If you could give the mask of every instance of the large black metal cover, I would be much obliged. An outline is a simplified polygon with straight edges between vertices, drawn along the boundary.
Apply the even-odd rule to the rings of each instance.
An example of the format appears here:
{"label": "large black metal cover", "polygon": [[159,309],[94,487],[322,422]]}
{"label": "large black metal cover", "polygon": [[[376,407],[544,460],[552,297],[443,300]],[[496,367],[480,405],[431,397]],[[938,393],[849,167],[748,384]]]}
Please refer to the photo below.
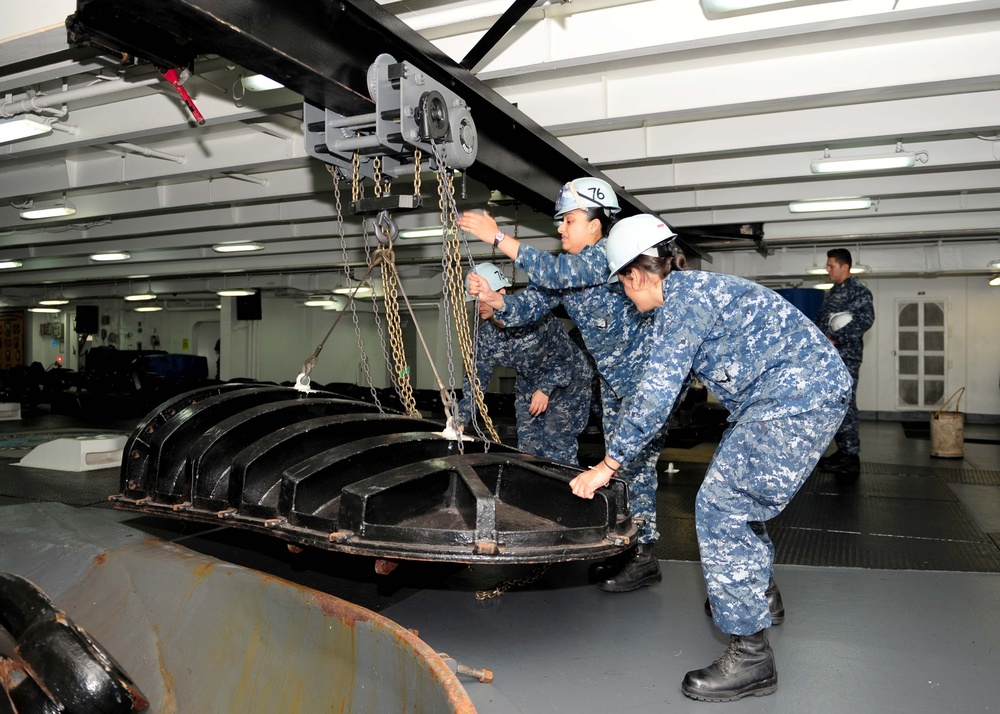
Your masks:
{"label": "large black metal cover", "polygon": [[462,447],[442,434],[439,422],[379,412],[374,406],[326,392],[301,392],[292,388],[265,385],[225,384],[191,391],[161,405],[143,420],[125,447],[121,476],[121,494],[112,498],[118,508],[206,522],[215,522],[265,532],[288,541],[333,550],[379,557],[476,563],[531,563],[596,558],[617,552],[636,536],[624,482],[615,480],[588,501],[573,496],[567,484],[579,469],[482,440],[465,438]]}

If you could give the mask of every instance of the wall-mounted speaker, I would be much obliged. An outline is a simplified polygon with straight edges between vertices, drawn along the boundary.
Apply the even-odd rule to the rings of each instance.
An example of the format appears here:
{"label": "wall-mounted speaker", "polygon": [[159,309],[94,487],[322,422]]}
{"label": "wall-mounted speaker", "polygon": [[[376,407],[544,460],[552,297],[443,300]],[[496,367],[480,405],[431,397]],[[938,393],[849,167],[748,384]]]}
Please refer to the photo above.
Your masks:
{"label": "wall-mounted speaker", "polygon": [[99,310],[98,306],[90,305],[76,305],[76,312],[75,331],[79,334],[97,334],[99,331]]}
{"label": "wall-mounted speaker", "polygon": [[262,320],[261,293],[257,292],[252,295],[236,297],[236,318],[239,320]]}

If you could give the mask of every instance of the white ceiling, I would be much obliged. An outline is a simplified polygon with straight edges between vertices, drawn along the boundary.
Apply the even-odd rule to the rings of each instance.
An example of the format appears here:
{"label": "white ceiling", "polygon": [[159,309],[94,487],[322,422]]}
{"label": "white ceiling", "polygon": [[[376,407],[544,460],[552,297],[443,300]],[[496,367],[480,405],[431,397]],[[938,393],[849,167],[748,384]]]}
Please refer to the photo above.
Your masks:
{"label": "white ceiling", "polygon": [[[708,16],[696,0],[578,0],[533,8],[473,71],[483,81],[677,228],[718,267],[791,284],[806,279],[802,269],[831,244],[863,250],[862,261],[886,276],[947,273],[988,275],[987,262],[1000,256],[1000,2],[947,0],[842,0],[720,17]],[[312,292],[339,285],[342,256],[330,177],[321,162],[306,155],[300,130],[301,98],[288,89],[239,95],[240,69],[223,58],[206,57],[185,85],[208,122],[196,128],[175,94],[153,71],[131,71],[123,82],[114,61],[89,50],[68,51],[62,20],[76,9],[73,1],[51,0],[5,8],[0,40],[0,114],[63,112],[52,135],[0,145],[0,260],[21,260],[23,267],[0,272],[0,303],[21,306],[57,289],[74,298],[124,295],[134,282],[183,297],[202,295],[228,284]],[[503,9],[503,3],[381,2],[457,60],[463,58]],[[810,172],[811,159],[894,152],[900,143],[905,151],[925,152],[927,161],[907,170],[821,177]],[[500,206],[499,217],[541,247],[555,249],[551,219],[522,207]],[[789,201],[841,196],[871,196],[876,205],[867,211],[792,215]],[[79,208],[71,218],[29,222],[21,219],[16,205],[65,196]],[[396,216],[401,227],[439,224],[433,175],[425,173],[422,190],[430,211]],[[402,264],[439,265],[439,248],[425,241],[399,249]],[[266,250],[250,256],[220,256],[210,246],[238,240],[260,241]],[[350,261],[357,266],[363,258],[360,222],[348,215],[345,222]],[[95,264],[87,255],[116,249],[132,253],[127,263]],[[469,182],[464,206],[482,205],[490,188]],[[741,225],[762,227],[763,242],[727,237]],[[409,273],[426,280],[427,267]]]}

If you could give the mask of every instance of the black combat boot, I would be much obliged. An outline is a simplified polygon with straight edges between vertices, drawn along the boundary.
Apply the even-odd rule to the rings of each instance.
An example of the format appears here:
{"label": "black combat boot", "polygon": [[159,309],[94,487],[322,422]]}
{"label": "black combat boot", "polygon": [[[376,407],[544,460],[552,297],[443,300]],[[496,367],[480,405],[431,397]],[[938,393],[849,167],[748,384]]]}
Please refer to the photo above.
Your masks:
{"label": "black combat boot", "polygon": [[820,470],[836,473],[850,473],[855,474],[860,471],[860,458],[858,454],[846,454],[840,450],[829,456],[821,458],[817,465]]}
{"label": "black combat boot", "polygon": [[623,566],[617,573],[598,583],[598,587],[603,591],[616,593],[632,591],[641,587],[660,582],[662,578],[657,560],[654,555],[655,543],[646,543],[637,545],[630,557],[626,559]]}
{"label": "black combat boot", "polygon": [[725,652],[709,667],[687,673],[682,684],[682,691],[686,696],[698,700],[716,702],[733,701],[749,695],[762,696],[773,693],[777,687],[777,676],[773,653],[762,631],[755,634],[745,636],[731,635],[731,641]]}
{"label": "black combat boot", "polygon": [[[784,611],[783,602],[780,592],[772,576],[765,592],[771,617],[771,626],[780,625],[784,620]],[[712,616],[710,599],[706,598],[704,609],[708,616]]]}

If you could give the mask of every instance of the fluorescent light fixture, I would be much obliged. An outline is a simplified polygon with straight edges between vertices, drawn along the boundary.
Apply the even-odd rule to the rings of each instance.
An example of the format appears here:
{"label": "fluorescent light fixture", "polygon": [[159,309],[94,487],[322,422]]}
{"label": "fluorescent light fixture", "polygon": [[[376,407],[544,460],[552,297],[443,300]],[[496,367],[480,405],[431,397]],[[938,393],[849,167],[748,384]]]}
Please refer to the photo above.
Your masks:
{"label": "fluorescent light fixture", "polygon": [[987,264],[987,268],[996,271],[1000,271],[1000,259],[996,260],[992,260]]}
{"label": "fluorescent light fixture", "polygon": [[51,299],[45,299],[39,300],[39,306],[55,306],[68,304],[69,300],[62,298],[53,298]]}
{"label": "fluorescent light fixture", "polygon": [[64,198],[53,201],[36,204],[30,201],[28,206],[20,211],[20,218],[27,220],[32,220],[55,217],[74,215],[77,211],[76,206]]}
{"label": "fluorescent light fixture", "polygon": [[136,307],[134,311],[139,312],[155,312],[164,310],[162,306],[150,305],[145,306]]}
{"label": "fluorescent light fixture", "polygon": [[89,255],[90,260],[97,262],[109,262],[129,260],[131,257],[130,253],[126,252],[109,252],[105,253],[98,253]]}
{"label": "fluorescent light fixture", "polygon": [[337,288],[332,291],[335,294],[352,296],[356,298],[363,298],[372,297],[374,293],[373,289],[369,286],[359,286],[355,292],[355,287],[345,287]]}
{"label": "fluorescent light fixture", "polygon": [[[919,154],[912,152],[896,152],[898,153],[873,156],[866,156],[814,159],[811,163],[811,172],[815,174],[877,171],[913,167],[917,162]],[[925,158],[922,163],[927,163]]]}
{"label": "fluorescent light fixture", "polygon": [[814,289],[825,290],[831,290],[835,285],[831,282],[825,282],[823,283],[818,283],[812,286]]}
{"label": "fluorescent light fixture", "polygon": [[249,252],[260,251],[264,249],[263,245],[256,243],[225,243],[211,246],[213,251],[221,253],[230,253]]}
{"label": "fluorescent light fixture", "polygon": [[157,295],[150,293],[138,293],[138,294],[125,295],[124,300],[132,302],[136,302],[147,301],[156,299]]}
{"label": "fluorescent light fixture", "polygon": [[0,269],[11,269],[18,268],[22,267],[22,262],[14,260],[9,260],[5,261],[0,261]]}
{"label": "fluorescent light fixture", "polygon": [[240,80],[244,88],[249,91],[267,91],[284,87],[281,83],[260,74],[253,74],[251,75],[243,75]]}
{"label": "fluorescent light fixture", "polygon": [[433,227],[410,229],[404,229],[399,231],[399,237],[405,239],[422,238],[435,237],[439,238],[443,236],[443,227],[437,226],[438,227]]}
{"label": "fluorescent light fixture", "polygon": [[702,0],[702,4],[706,12],[710,14],[720,14],[761,8],[770,9],[780,9],[775,6],[791,7],[823,3],[832,0]]}
{"label": "fluorescent light fixture", "polygon": [[988,284],[991,286],[1000,286],[1000,275],[999,275],[992,277]]}
{"label": "fluorescent light fixture", "polygon": [[0,121],[0,144],[6,143],[25,138],[51,133],[52,129],[51,125],[34,115],[22,115],[13,118]]}
{"label": "fluorescent light fixture", "polygon": [[224,289],[216,292],[217,295],[221,297],[244,297],[256,294],[256,291],[251,289]]}
{"label": "fluorescent light fixture", "polygon": [[813,265],[805,270],[806,274],[813,275],[826,275],[827,273],[825,266]]}
{"label": "fluorescent light fixture", "polygon": [[51,314],[56,314],[61,312],[61,310],[57,308],[51,307],[33,307],[28,309],[29,312]]}
{"label": "fluorescent light fixture", "polygon": [[329,298],[320,298],[311,298],[306,300],[303,304],[309,307],[321,307],[325,308],[329,306],[333,306],[335,304],[333,300]]}
{"label": "fluorescent light fixture", "polygon": [[790,213],[800,213],[836,211],[862,210],[871,208],[873,200],[867,197],[853,197],[849,198],[839,198],[808,200],[791,202],[788,207]]}
{"label": "fluorescent light fixture", "polygon": [[862,264],[853,264],[851,267],[850,272],[852,275],[869,273],[872,272],[872,267]]}

